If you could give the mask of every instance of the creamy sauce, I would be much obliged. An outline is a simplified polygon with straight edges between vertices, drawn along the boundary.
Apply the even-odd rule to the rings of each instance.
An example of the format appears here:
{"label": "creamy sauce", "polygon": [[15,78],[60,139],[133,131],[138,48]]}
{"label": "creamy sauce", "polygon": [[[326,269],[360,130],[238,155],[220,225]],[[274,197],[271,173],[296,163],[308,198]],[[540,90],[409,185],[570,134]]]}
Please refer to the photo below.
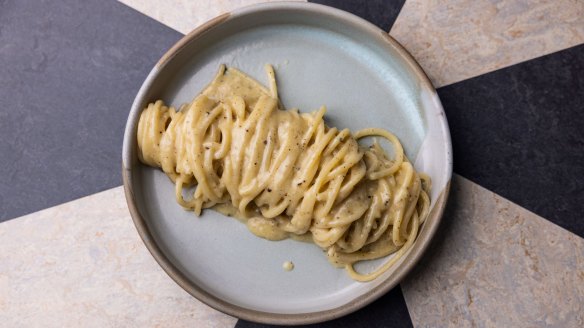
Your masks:
{"label": "creamy sauce", "polygon": [[[311,113],[301,113],[296,110],[284,110],[278,98],[275,74],[268,65],[269,90],[237,69],[222,67],[210,85],[189,104],[184,105],[177,111],[158,101],[149,105],[142,113],[138,128],[139,157],[143,163],[160,168],[176,183],[175,193],[178,203],[199,215],[204,208],[213,208],[227,215],[239,218],[253,234],[269,240],[298,239],[313,242],[325,250],[330,262],[335,266],[344,267],[355,280],[369,281],[383,273],[411,246],[417,235],[418,228],[428,214],[430,181],[426,176],[417,173],[405,157],[399,140],[389,132],[379,129],[365,129],[352,134],[348,129],[340,130],[325,126],[323,119],[325,107]],[[382,257],[393,253],[397,254],[380,269],[365,275],[353,271],[354,262]],[[357,140],[369,136],[381,136],[393,144],[395,156],[390,159],[376,141],[368,148],[359,146]],[[189,199],[183,198],[183,188],[196,185],[196,189]]]}
{"label": "creamy sauce", "polygon": [[283,269],[286,271],[292,271],[294,269],[294,265],[291,261],[287,261],[283,263]]}
{"label": "creamy sauce", "polygon": [[[300,234],[288,233],[278,229],[278,231],[274,231],[273,225],[267,224],[271,229],[262,228],[257,226],[266,225],[262,217],[247,217],[239,212],[238,209],[229,203],[222,203],[213,206],[212,209],[226,216],[234,218],[245,224],[248,229],[257,236],[270,240],[275,241],[281,240],[289,238],[297,241],[309,243],[313,242],[311,233],[309,231],[304,234]],[[264,233],[257,233],[258,229],[263,229]],[[249,221],[256,221],[250,224]],[[282,233],[286,233],[283,236]]]}

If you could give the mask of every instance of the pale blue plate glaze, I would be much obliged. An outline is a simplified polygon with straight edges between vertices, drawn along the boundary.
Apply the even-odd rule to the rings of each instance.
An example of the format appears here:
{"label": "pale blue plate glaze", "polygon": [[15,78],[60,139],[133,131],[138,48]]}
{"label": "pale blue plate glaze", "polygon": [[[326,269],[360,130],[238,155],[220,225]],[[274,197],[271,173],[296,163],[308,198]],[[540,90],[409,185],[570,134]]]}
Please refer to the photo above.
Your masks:
{"label": "pale blue plate glaze", "polygon": [[[412,58],[388,35],[374,26],[348,13],[319,5],[292,3],[276,3],[249,7],[218,18],[183,39],[161,59],[144,83],[135,101],[128,122],[124,143],[124,179],[129,205],[138,230],[156,259],[175,281],[192,294],[206,303],[227,313],[250,320],[270,323],[289,324],[309,323],[331,319],[353,311],[369,303],[397,284],[419,258],[436,230],[447,196],[452,167],[450,137],[446,120],[434,88]],[[192,100],[212,78],[220,64],[236,67],[262,82],[266,81],[264,67],[268,62],[275,67],[282,102],[288,108],[298,108],[302,111],[313,111],[326,104],[328,110],[326,118],[328,125],[355,130],[367,127],[380,127],[394,132],[401,140],[408,156],[415,163],[417,168],[430,174],[434,183],[432,195],[434,211],[423,227],[414,247],[398,266],[373,282],[361,284],[350,279],[343,270],[332,267],[320,249],[313,245],[292,241],[271,242],[255,237],[238,221],[209,210],[199,217],[183,210],[175,201],[172,182],[160,171],[145,167],[137,162],[135,134],[139,114],[147,103],[161,98],[168,104],[176,106]],[[295,269],[288,273],[282,269],[282,263],[289,260],[295,263]],[[358,267],[364,271],[383,261],[376,261]]]}

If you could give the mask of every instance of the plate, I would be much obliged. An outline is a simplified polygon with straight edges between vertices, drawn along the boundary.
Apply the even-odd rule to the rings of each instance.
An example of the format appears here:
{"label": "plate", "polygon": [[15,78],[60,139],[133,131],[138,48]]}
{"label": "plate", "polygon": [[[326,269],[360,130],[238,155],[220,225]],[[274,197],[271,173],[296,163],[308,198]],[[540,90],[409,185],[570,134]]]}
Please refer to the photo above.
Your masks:
{"label": "plate", "polygon": [[[136,227],[146,246],[167,274],[193,296],[212,307],[230,315],[257,322],[277,324],[306,324],[337,318],[363,307],[393,288],[419,260],[435,232],[440,220],[448,193],[452,168],[451,142],[446,118],[434,88],[420,67],[401,45],[379,28],[351,14],[321,5],[302,3],[272,3],[252,6],[219,16],[196,29],[178,42],[160,59],[144,82],[133,103],[125,131],[123,151],[123,177],[127,201]],[[354,282],[345,272],[330,265],[325,255],[316,245],[290,240],[274,242],[255,237],[241,222],[207,209],[200,218],[182,209],[175,201],[173,184],[162,171],[138,163],[136,133],[140,112],[150,102],[159,99],[176,106],[191,101],[213,77],[220,64],[236,67],[262,82],[266,82],[264,66],[267,62],[275,67],[282,103],[289,108],[296,107],[305,112],[315,110],[324,104],[327,108],[327,125],[355,130],[367,127],[381,127],[394,132],[402,142],[408,156],[419,170],[428,173],[433,180],[431,213],[413,246],[397,265],[380,277],[368,283]],[[384,260],[376,260],[356,267],[367,271]],[[296,267],[290,273],[282,269],[284,261],[292,261]]]}

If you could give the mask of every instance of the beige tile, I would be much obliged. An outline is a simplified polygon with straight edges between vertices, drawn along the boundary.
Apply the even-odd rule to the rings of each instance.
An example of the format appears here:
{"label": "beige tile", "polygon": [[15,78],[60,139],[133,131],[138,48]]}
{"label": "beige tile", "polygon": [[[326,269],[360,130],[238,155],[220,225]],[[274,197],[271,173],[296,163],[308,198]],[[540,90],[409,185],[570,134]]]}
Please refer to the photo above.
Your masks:
{"label": "beige tile", "polygon": [[0,324],[4,327],[233,327],[236,319],[213,310],[190,296],[171,280],[155,262],[140,239],[128,213],[122,187],[110,190],[0,224]]}
{"label": "beige tile", "polygon": [[[213,310],[191,297],[166,276],[148,253],[138,236],[128,214],[121,187],[104,192],[0,224],[0,322],[8,327],[27,326],[59,327],[64,326],[103,327],[112,326],[233,327],[236,319]],[[422,263],[402,285],[413,322],[417,327],[534,326],[579,327],[584,321],[584,240],[463,178],[454,176],[451,199],[440,231]]]}
{"label": "beige tile", "polygon": [[430,249],[411,275],[402,284],[404,295],[415,327],[584,327],[584,240],[577,236],[475,184],[459,176],[454,176],[451,197],[441,227]]}
{"label": "beige tile", "polygon": [[487,1],[465,0],[407,0],[391,30],[390,34],[406,47],[420,63],[437,87],[446,85],[583,43],[584,39],[584,0],[497,0]]}
{"label": "beige tile", "polygon": [[[197,26],[218,15],[248,5],[265,2],[275,2],[275,0],[199,0],[195,1],[183,0],[117,0],[156,20],[184,34],[186,34],[192,30]],[[291,0],[294,1],[306,1],[304,0]]]}

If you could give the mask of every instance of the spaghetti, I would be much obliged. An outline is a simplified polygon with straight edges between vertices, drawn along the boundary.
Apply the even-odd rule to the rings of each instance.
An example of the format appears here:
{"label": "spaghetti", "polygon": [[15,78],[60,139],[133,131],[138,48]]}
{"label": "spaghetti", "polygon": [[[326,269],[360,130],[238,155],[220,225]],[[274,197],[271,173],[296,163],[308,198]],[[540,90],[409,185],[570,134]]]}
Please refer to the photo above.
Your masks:
{"label": "spaghetti", "polygon": [[[159,100],[150,104],[141,114],[137,134],[140,161],[148,165],[161,168],[174,183],[177,202],[197,215],[204,209],[213,207],[224,213],[230,213],[245,221],[250,231],[258,236],[271,240],[279,240],[291,237],[309,240],[325,250],[330,262],[337,267],[345,267],[352,278],[359,281],[373,280],[397,262],[412,245],[428,213],[430,180],[426,175],[417,173],[406,157],[399,139],[384,129],[368,128],[352,134],[348,129],[340,130],[324,124],[325,107],[311,113],[301,113],[297,110],[285,110],[279,101],[274,70],[266,65],[270,88],[266,88],[237,69],[222,66],[212,82],[191,102],[176,110]],[[394,253],[389,261],[371,273],[363,274],[356,272],[353,267],[356,262],[380,258]],[[372,135],[387,139],[393,145],[393,157],[389,157],[375,140],[370,147],[359,146],[358,140]],[[191,195],[184,197],[185,188],[196,186]]]}

